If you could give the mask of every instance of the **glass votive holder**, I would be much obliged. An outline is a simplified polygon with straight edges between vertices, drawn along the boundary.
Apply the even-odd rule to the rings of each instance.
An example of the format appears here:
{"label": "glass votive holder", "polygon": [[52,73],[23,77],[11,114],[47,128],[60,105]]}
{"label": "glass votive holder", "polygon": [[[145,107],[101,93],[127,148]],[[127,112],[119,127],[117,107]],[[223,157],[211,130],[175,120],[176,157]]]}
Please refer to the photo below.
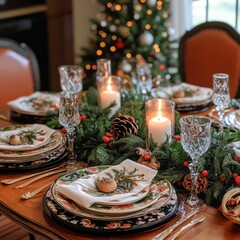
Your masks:
{"label": "glass votive holder", "polygon": [[155,143],[159,146],[160,146],[168,139],[170,140],[173,135],[174,135],[175,123],[175,103],[172,101],[164,99],[150,99],[152,100],[148,100],[145,104],[146,114],[146,118],[147,140],[147,144],[148,148],[149,146],[150,141],[156,142]]}
{"label": "glass votive holder", "polygon": [[110,117],[112,116],[120,109],[121,105],[121,88],[120,90],[121,83],[121,79],[119,76],[113,75],[108,75],[110,76],[102,77],[101,80],[98,85],[98,95],[99,107],[101,110],[106,108],[110,106],[112,103],[116,103],[115,104],[111,109]]}
{"label": "glass votive holder", "polygon": [[102,58],[97,60],[97,66],[96,77],[97,83],[98,85],[98,81],[103,77],[105,77],[111,75],[111,61],[108,59]]}

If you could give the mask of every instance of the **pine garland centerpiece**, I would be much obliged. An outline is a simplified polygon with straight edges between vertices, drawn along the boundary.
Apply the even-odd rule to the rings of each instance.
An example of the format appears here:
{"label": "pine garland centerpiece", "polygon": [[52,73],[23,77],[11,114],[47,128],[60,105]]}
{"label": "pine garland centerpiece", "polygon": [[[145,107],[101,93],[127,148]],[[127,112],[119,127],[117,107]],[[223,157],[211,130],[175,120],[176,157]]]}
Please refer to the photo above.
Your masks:
{"label": "pine garland centerpiece", "polygon": [[[146,142],[145,111],[143,99],[135,94],[125,94],[125,101],[123,101],[121,109],[113,116],[109,119],[110,110],[111,106],[105,109],[101,110],[97,107],[97,97],[95,88],[90,88],[85,98],[85,102],[80,104],[80,113],[82,121],[77,128],[77,136],[76,151],[78,155],[78,159],[86,163],[90,166],[109,165],[115,165],[120,163],[126,159],[130,159],[134,161],[141,161],[147,165],[149,161],[149,166],[155,166],[158,171],[160,177],[169,181],[175,186],[178,191],[184,191],[188,190],[189,174],[188,164],[191,159],[183,149],[181,144],[179,120],[180,116],[178,112],[175,113],[175,135],[171,141],[167,141],[158,149],[155,143],[151,142],[149,148],[146,150]],[[205,200],[207,204],[215,205],[220,205],[224,194],[232,188],[240,187],[240,160],[235,154],[233,147],[231,143],[240,140],[240,131],[236,131],[226,128],[220,134],[216,128],[212,127],[211,132],[211,143],[207,152],[200,157],[199,170],[199,195]],[[58,116],[52,116],[51,120],[48,122],[48,126],[55,128],[60,126],[58,122]],[[120,126],[117,122],[121,122]]]}

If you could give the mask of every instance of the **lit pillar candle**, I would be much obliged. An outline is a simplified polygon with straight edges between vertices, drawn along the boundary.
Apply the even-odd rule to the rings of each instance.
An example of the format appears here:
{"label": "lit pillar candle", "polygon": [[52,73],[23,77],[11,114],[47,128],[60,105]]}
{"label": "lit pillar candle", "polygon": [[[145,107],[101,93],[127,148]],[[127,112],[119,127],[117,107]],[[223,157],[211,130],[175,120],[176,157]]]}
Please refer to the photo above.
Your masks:
{"label": "lit pillar candle", "polygon": [[160,116],[151,118],[148,123],[148,132],[149,136],[148,137],[153,139],[153,141],[157,143],[159,146],[163,144],[167,139],[167,136],[171,136],[171,122],[168,118],[164,117],[163,118],[160,114],[158,115]]}
{"label": "lit pillar candle", "polygon": [[100,103],[101,109],[103,109],[109,107],[109,105],[115,101],[116,105],[115,106],[111,108],[111,111],[110,116],[113,116],[121,106],[121,96],[119,92],[111,89],[110,81],[108,81],[108,84],[107,89],[101,92],[100,93]]}

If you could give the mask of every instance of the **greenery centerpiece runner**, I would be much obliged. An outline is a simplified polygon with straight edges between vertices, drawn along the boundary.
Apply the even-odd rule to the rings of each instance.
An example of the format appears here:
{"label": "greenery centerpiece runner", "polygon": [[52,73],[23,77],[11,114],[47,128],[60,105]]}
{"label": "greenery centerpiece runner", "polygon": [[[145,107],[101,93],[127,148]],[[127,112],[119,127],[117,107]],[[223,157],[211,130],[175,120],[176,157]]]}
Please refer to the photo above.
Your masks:
{"label": "greenery centerpiece runner", "polygon": [[[190,183],[188,164],[190,157],[186,154],[181,145],[179,120],[180,116],[178,112],[175,113],[175,135],[171,141],[167,141],[159,148],[154,142],[150,142],[149,149],[146,149],[145,103],[142,98],[141,94],[137,94],[132,91],[126,91],[123,95],[122,107],[115,115],[110,118],[108,117],[111,110],[111,106],[100,111],[97,104],[97,94],[95,88],[89,88],[87,94],[81,96],[84,101],[80,105],[80,113],[82,121],[77,127],[77,139],[76,150],[79,160],[86,162],[89,166],[110,165],[118,164],[128,158],[137,162],[141,157],[146,162],[154,159],[159,167],[158,171],[160,177],[168,180],[176,186],[177,190],[182,191],[189,190],[189,181]],[[230,143],[240,140],[240,131],[232,131],[231,129],[225,128],[222,133],[219,133],[217,128],[212,127],[211,134],[211,144],[207,152],[200,157],[198,184],[198,192],[203,199],[209,204],[217,206],[221,204],[222,197],[230,189],[240,185],[240,160],[235,154],[233,148]],[[58,121],[58,115],[52,115],[51,120],[46,124],[50,127],[55,128],[61,128]],[[123,126],[116,125],[119,117],[123,122]],[[134,124],[129,125],[129,120],[131,124],[134,119]],[[119,131],[125,133],[119,135]]]}

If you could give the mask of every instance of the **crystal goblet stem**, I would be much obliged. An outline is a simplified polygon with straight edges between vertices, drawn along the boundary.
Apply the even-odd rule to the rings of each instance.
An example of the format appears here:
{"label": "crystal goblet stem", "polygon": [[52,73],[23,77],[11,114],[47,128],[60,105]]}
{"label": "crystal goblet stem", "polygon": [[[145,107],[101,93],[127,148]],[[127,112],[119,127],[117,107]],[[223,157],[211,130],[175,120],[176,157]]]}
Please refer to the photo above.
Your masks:
{"label": "crystal goblet stem", "polygon": [[78,106],[78,94],[75,92],[62,92],[60,98],[59,119],[59,123],[66,128],[67,132],[68,142],[68,150],[69,154],[68,159],[68,164],[75,164],[76,160],[74,150],[75,127],[76,126],[80,123],[80,118]]}
{"label": "crystal goblet stem", "polygon": [[189,196],[187,201],[190,206],[196,206],[199,201],[199,199],[196,193],[197,189],[198,177],[198,159],[192,159],[192,163],[189,164],[188,167],[190,171],[191,179],[191,183],[190,196]]}
{"label": "crystal goblet stem", "polygon": [[70,129],[67,129],[68,146],[69,155],[68,158],[68,164],[75,164],[76,162],[76,157],[74,151],[74,142],[75,134],[74,130]]}

